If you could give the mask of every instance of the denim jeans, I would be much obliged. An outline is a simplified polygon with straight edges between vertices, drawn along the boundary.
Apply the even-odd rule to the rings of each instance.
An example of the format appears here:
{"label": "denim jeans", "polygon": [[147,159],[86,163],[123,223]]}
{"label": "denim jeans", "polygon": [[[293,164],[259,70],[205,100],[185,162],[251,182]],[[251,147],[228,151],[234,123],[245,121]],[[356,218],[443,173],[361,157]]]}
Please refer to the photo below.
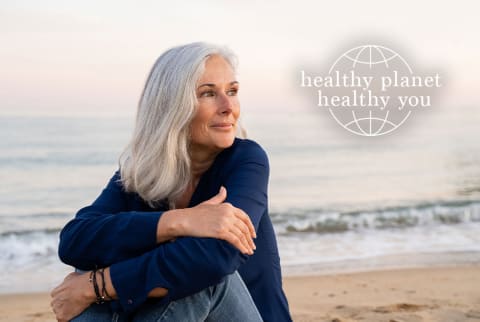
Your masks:
{"label": "denim jeans", "polygon": [[261,322],[262,319],[251,297],[249,292],[238,273],[237,272],[228,276],[220,283],[187,297],[161,305],[154,301],[150,301],[142,305],[138,311],[132,316],[128,316],[123,313],[112,312],[108,303],[102,304],[93,304],[78,316],[70,321],[77,322],[97,321],[95,322],[160,322],[164,321],[173,322],[196,322],[200,321],[215,322],[246,322]]}

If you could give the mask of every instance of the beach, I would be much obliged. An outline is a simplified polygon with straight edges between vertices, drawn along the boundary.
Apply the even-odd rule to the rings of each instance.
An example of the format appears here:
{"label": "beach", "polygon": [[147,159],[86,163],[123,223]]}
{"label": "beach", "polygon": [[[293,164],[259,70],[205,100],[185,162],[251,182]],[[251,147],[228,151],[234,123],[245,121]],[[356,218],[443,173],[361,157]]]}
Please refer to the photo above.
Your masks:
{"label": "beach", "polygon": [[[51,1],[1,1],[2,71],[0,85],[0,321],[56,321],[50,306],[50,291],[77,267],[91,268],[130,262],[136,256],[169,252],[170,246],[158,245],[153,225],[165,209],[162,202],[144,203],[141,199],[171,200],[169,177],[153,175],[168,169],[201,184],[191,186],[193,208],[221,186],[227,187],[227,202],[249,215],[259,234],[256,252],[264,263],[273,257],[275,270],[281,267],[283,285],[294,321],[364,322],[480,321],[480,72],[478,36],[480,25],[477,2],[406,1],[402,2],[372,1],[256,1],[183,1],[166,6],[159,0],[140,4],[132,1]],[[125,175],[125,162],[142,166],[142,160],[156,163],[151,174],[134,170],[137,189],[123,189],[128,200],[111,207],[104,194],[119,170]],[[235,123],[236,136],[255,141],[257,154],[245,154],[235,148],[220,154],[231,134],[212,127],[219,122]],[[212,69],[202,43],[223,47],[218,52],[230,65]],[[204,138],[199,145],[209,150],[201,167],[196,167],[196,134]],[[171,48],[196,42],[197,54],[184,48],[179,56]],[[111,252],[111,244],[102,242],[115,236],[121,253]],[[145,192],[140,187],[146,177],[158,190]],[[194,274],[201,262],[193,261],[187,268]],[[196,119],[202,121],[202,131],[193,131]],[[97,218],[99,227],[85,219],[87,214]],[[244,188],[262,188],[261,195]],[[92,247],[103,255],[90,256]],[[146,154],[129,156],[132,149]],[[197,92],[202,83],[210,89]],[[171,283],[175,277],[163,276]],[[168,136],[167,146],[160,141]],[[81,252],[82,243],[89,254]]]}
{"label": "beach", "polygon": [[[318,126],[319,119],[310,113],[256,115],[246,122],[269,156],[271,165],[269,200],[269,214],[276,233],[284,277],[284,284],[294,321],[331,321],[339,322],[480,321],[480,173],[480,149],[478,143],[478,115],[472,112],[445,116],[445,122],[435,129],[431,125],[422,133],[393,137],[388,141],[358,141],[329,132]],[[129,136],[130,118],[8,117],[0,121],[0,136],[9,138],[0,147],[0,162],[4,188],[0,201],[0,321],[54,321],[48,293],[72,268],[61,263],[57,251],[60,231],[78,210],[94,201],[117,168],[116,160]],[[25,129],[21,136],[8,136],[19,128]]]}
{"label": "beach", "polygon": [[[480,265],[469,265],[466,266],[418,268],[361,272],[356,273],[300,276],[288,276],[284,278],[284,288],[288,298],[294,321],[303,322],[315,321],[342,322],[364,321],[371,322],[415,322],[419,321],[432,322],[469,322],[480,321]],[[49,306],[50,299],[48,293],[32,293],[30,294],[10,294],[0,295],[0,321],[19,322],[55,321]]]}
{"label": "beach", "polygon": [[284,287],[288,297],[294,321],[313,321],[346,322],[358,321],[379,322],[415,322],[419,321],[432,322],[480,321],[480,266],[465,266],[463,267],[423,268],[377,271],[346,274],[286,278]]}

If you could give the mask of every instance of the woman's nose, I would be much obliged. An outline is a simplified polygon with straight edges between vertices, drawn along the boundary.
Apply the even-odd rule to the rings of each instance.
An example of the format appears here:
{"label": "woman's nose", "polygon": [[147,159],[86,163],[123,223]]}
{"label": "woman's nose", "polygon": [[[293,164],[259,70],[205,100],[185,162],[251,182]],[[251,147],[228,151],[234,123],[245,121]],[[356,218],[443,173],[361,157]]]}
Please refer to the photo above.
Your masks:
{"label": "woman's nose", "polygon": [[218,100],[218,104],[219,112],[222,114],[228,114],[232,112],[232,106],[231,97],[225,94],[220,94],[222,95],[217,96],[219,101]]}

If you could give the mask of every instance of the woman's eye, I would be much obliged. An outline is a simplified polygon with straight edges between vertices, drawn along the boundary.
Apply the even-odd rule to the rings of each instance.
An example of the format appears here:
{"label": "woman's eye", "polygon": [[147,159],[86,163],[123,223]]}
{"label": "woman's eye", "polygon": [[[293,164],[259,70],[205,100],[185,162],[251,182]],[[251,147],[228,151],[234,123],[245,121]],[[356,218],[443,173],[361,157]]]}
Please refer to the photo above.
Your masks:
{"label": "woman's eye", "polygon": [[200,97],[211,97],[215,95],[214,91],[208,91],[201,93]]}
{"label": "woman's eye", "polygon": [[227,95],[232,96],[236,96],[238,92],[238,89],[232,89],[228,91],[227,94]]}

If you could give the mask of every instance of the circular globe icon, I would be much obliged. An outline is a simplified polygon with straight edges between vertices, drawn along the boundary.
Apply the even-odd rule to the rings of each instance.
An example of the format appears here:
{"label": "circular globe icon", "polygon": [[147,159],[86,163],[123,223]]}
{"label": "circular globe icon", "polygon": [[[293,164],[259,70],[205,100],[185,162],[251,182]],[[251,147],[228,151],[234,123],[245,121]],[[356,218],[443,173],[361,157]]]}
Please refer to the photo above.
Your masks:
{"label": "circular globe icon", "polygon": [[[405,122],[413,111],[408,104],[400,105],[397,96],[405,94],[406,89],[399,86],[393,86],[395,82],[404,77],[412,74],[412,70],[408,64],[399,54],[388,48],[376,45],[365,45],[350,49],[340,56],[331,66],[328,73],[332,80],[337,85],[324,90],[325,99],[334,96],[339,97],[334,107],[326,102],[332,117],[343,127],[350,132],[362,136],[379,136],[392,132]],[[324,98],[319,96],[319,100]]]}

